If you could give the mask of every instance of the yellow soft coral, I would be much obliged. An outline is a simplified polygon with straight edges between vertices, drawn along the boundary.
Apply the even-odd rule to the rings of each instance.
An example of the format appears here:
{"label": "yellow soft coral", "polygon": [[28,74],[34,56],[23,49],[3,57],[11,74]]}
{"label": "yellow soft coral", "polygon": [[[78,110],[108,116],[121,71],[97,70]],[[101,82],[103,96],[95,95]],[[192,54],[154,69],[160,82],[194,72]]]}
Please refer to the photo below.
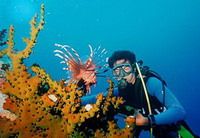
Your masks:
{"label": "yellow soft coral", "polygon": [[[65,85],[61,82],[54,81],[45,71],[35,64],[30,68],[23,64],[23,59],[29,57],[36,42],[37,37],[44,24],[44,4],[41,7],[40,21],[36,22],[36,16],[31,20],[30,25],[31,25],[30,38],[23,38],[23,41],[27,44],[24,50],[18,52],[14,51],[14,27],[10,26],[9,34],[7,43],[8,47],[0,51],[0,57],[6,55],[9,57],[12,62],[12,69],[6,71],[6,78],[7,80],[0,89],[4,93],[9,97],[4,105],[5,109],[10,111],[15,118],[12,121],[7,119],[11,119],[5,116],[0,118],[0,137],[10,137],[10,136],[23,138],[32,137],[38,138],[49,137],[58,137],[62,138],[67,137],[77,137],[75,136],[84,137],[88,132],[95,137],[99,137],[103,136],[108,137],[121,137],[119,136],[129,137],[132,133],[133,126],[122,129],[119,129],[114,121],[107,121],[107,116],[113,117],[113,112],[118,109],[123,102],[122,98],[113,96],[114,85],[112,81],[108,81],[109,83],[108,95],[104,97],[102,93],[97,96],[96,103],[91,104],[91,110],[86,110],[85,106],[81,105],[81,98],[84,94],[84,92],[78,88],[77,84],[71,83]],[[102,120],[105,124],[104,129],[101,128],[89,128],[90,123],[97,123],[90,120]],[[29,74],[29,69],[36,74]]]}

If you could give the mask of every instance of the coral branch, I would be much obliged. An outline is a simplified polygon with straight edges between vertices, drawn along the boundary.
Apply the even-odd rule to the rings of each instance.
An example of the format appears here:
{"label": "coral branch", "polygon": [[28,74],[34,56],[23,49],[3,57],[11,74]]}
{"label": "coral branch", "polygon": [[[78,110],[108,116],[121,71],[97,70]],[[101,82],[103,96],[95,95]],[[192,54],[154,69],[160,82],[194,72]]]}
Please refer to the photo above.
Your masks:
{"label": "coral branch", "polygon": [[42,28],[43,30],[44,22],[44,6],[42,3],[41,7],[40,20],[37,26],[37,23],[36,16],[34,17],[33,18],[30,23],[31,27],[30,38],[23,38],[23,40],[26,44],[26,46],[24,50],[17,52],[13,50],[14,46],[14,27],[12,26],[10,26],[9,32],[8,39],[7,43],[8,47],[0,51],[0,57],[1,57],[6,54],[6,55],[10,57],[10,58],[13,62],[13,68],[19,68],[20,65],[24,58],[26,58],[31,54],[32,50],[32,49],[36,43],[36,40],[39,33]]}
{"label": "coral branch", "polygon": [[8,47],[0,51],[0,57],[1,57],[6,54],[10,56],[12,52],[14,45],[14,39],[13,41],[14,37],[13,39],[14,35],[14,27],[11,25],[9,29],[8,39],[7,43]]}
{"label": "coral branch", "polygon": [[40,22],[36,23],[36,16],[34,16],[30,23],[31,27],[30,38],[23,38],[23,40],[26,44],[26,48],[18,53],[13,50],[14,46],[13,36],[14,38],[14,30],[13,26],[10,27],[7,45],[9,46],[4,50],[0,51],[0,56],[7,55],[12,62],[12,70],[6,70],[6,80],[0,88],[1,92],[8,95],[4,108],[11,114],[4,113],[0,118],[0,137],[19,137],[23,138],[32,137],[38,138],[49,137],[106,137],[132,137],[133,127],[133,121],[128,118],[127,123],[130,126],[123,129],[118,128],[116,123],[114,120],[114,116],[119,107],[123,102],[122,98],[113,96],[114,85],[112,81],[108,81],[109,83],[108,95],[104,97],[102,93],[97,96],[96,103],[90,105],[91,109],[88,110],[84,105],[81,105],[81,98],[85,93],[80,89],[76,83],[71,82],[66,85],[60,82],[55,81],[42,69],[38,65],[33,65],[31,69],[23,64],[23,59],[28,57],[31,53],[36,41],[38,34],[43,27],[44,23],[44,5],[41,6]]}
{"label": "coral branch", "polygon": [[36,41],[38,34],[43,27],[45,22],[44,21],[44,13],[45,15],[44,5],[42,4],[41,6],[40,21],[37,26],[37,21],[35,20],[37,20],[36,16],[33,17],[30,23],[31,27],[30,38],[23,38],[23,40],[26,44],[26,48],[23,51],[19,52],[18,56],[21,58],[26,58],[31,54],[32,50],[31,50],[34,46],[36,43]]}

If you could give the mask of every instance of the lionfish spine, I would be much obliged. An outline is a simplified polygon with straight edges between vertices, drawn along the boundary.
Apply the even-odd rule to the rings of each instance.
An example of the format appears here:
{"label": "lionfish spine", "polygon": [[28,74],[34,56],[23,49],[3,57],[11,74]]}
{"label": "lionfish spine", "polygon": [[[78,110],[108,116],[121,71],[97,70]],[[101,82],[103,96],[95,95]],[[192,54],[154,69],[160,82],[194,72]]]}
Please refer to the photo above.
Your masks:
{"label": "lionfish spine", "polygon": [[62,48],[60,49],[65,49],[63,50],[67,53],[66,54],[62,51],[58,50],[53,51],[55,52],[57,52],[61,53],[66,56],[68,60],[75,60],[71,53],[65,48],[69,46],[65,45],[55,44],[55,46]]}
{"label": "lionfish spine", "polygon": [[96,63],[96,64],[100,64],[100,63],[105,61],[103,57],[107,54],[107,53],[106,49],[104,49],[100,52],[99,53],[96,58],[97,58]]}
{"label": "lionfish spine", "polygon": [[64,68],[66,67],[62,68],[64,70],[69,70],[69,68]]}
{"label": "lionfish spine", "polygon": [[68,62],[64,61],[61,61],[60,64],[66,64]]}
{"label": "lionfish spine", "polygon": [[92,63],[93,53],[94,55],[92,48],[92,46],[90,45],[88,45],[90,50],[90,55],[87,63],[86,66],[87,67]]}
{"label": "lionfish spine", "polygon": [[70,48],[78,60],[79,63],[81,63],[81,60],[79,55],[77,51],[73,48],[69,46],[67,47]]}
{"label": "lionfish spine", "polygon": [[104,54],[102,53],[106,51],[105,47],[101,52],[101,54]]}
{"label": "lionfish spine", "polygon": [[74,56],[68,51],[70,50],[66,49],[70,47],[68,45],[64,45],[62,48],[66,51],[64,52],[68,52],[67,53],[70,57],[70,59],[76,62],[77,62],[76,58],[74,58]]}
{"label": "lionfish spine", "polygon": [[93,50],[91,45],[88,45],[90,50],[90,57],[92,60],[93,54]]}
{"label": "lionfish spine", "polygon": [[71,58],[73,59],[74,58],[71,54],[71,53],[65,48],[69,46],[65,45],[55,44],[55,46],[60,47],[60,48],[65,50],[65,51],[70,57]]}
{"label": "lionfish spine", "polygon": [[[69,57],[63,51],[60,51],[60,50],[54,50],[55,53],[57,53],[54,55],[59,54],[59,55],[61,54],[64,55],[62,56],[63,58],[69,60]],[[64,57],[63,56],[64,56]]]}
{"label": "lionfish spine", "polygon": [[53,54],[56,56],[62,59],[64,59],[64,57],[59,54]]}
{"label": "lionfish spine", "polygon": [[97,50],[97,51],[100,50],[101,46],[100,44]]}

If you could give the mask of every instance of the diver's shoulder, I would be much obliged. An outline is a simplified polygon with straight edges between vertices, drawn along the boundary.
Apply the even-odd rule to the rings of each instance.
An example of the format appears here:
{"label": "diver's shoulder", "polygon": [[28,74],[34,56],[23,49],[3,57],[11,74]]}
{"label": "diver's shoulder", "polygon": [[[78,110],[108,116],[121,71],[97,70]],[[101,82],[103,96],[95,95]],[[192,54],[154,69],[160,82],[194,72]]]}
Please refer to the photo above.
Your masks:
{"label": "diver's shoulder", "polygon": [[150,89],[161,88],[162,84],[161,80],[158,79],[158,78],[151,76],[153,77],[149,77],[146,82],[147,87]]}
{"label": "diver's shoulder", "polygon": [[161,79],[160,81],[157,77],[151,76],[153,77],[149,77],[147,80],[147,83],[157,83],[155,84],[160,83],[161,85]]}

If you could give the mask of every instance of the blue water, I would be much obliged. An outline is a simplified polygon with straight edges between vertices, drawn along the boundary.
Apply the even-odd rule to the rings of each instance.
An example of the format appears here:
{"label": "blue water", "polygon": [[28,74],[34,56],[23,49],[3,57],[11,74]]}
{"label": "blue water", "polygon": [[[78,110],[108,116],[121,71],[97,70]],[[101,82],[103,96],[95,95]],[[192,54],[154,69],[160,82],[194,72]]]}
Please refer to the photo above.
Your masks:
{"label": "blue water", "polygon": [[[66,72],[62,71],[62,67],[59,63],[60,60],[53,55],[54,43],[68,44],[74,47],[82,57],[89,54],[88,43],[95,47],[100,45],[108,50],[110,55],[114,50],[123,49],[132,50],[137,54],[137,58],[143,60],[144,64],[159,72],[168,83],[169,88],[171,89],[186,109],[187,115],[186,119],[194,131],[200,134],[199,124],[200,122],[200,104],[199,100],[200,92],[199,84],[200,80],[200,76],[199,72],[200,64],[199,60],[200,58],[200,0],[156,0],[154,1],[146,0],[73,0],[25,0],[0,0],[0,30],[4,28],[8,28],[10,24],[14,25],[16,33],[15,34],[16,49],[21,50],[25,46],[21,38],[29,35],[29,21],[35,12],[39,12],[40,4],[45,3],[46,14],[45,17],[46,22],[44,30],[41,31],[34,52],[29,59],[25,61],[28,66],[34,63],[40,64],[56,81],[66,77]],[[106,82],[104,85],[107,86]]]}

